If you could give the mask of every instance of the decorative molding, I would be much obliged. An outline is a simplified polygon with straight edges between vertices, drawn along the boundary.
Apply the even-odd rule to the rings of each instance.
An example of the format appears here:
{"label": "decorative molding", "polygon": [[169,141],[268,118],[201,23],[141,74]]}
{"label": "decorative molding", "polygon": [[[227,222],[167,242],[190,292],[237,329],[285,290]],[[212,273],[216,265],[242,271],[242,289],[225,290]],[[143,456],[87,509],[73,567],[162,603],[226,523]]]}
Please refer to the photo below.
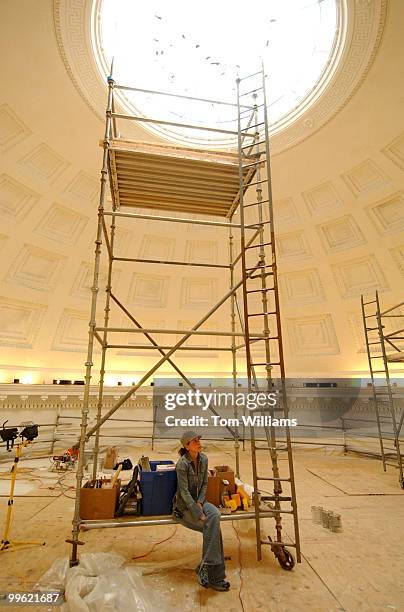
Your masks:
{"label": "decorative molding", "polygon": [[53,290],[61,279],[61,273],[65,265],[67,258],[55,253],[50,252],[29,244],[25,244],[13,262],[7,274],[4,279],[6,282],[33,289],[40,291],[49,292]]}
{"label": "decorative molding", "polygon": [[132,276],[132,280],[129,292],[128,301],[139,306],[143,306],[151,308],[165,308],[167,305],[169,281],[167,277],[159,275],[134,273]]}
{"label": "decorative molding", "polygon": [[363,193],[382,186],[388,182],[388,178],[372,159],[368,159],[360,164],[342,174],[342,178],[347,186],[356,198]]}
{"label": "decorative molding", "polygon": [[362,317],[358,312],[351,312],[346,314],[347,316],[350,330],[356,346],[358,354],[362,354],[366,352],[366,348]]}
{"label": "decorative molding", "polygon": [[133,235],[131,231],[126,229],[122,227],[117,226],[115,230],[114,241],[114,255],[123,257],[127,255],[132,241]]}
{"label": "decorative molding", "polygon": [[285,225],[293,223],[299,220],[299,216],[297,212],[297,209],[292,198],[288,197],[274,202],[274,218],[276,226],[281,225]]}
{"label": "decorative molding", "polygon": [[203,309],[213,305],[217,297],[218,282],[216,278],[193,278],[183,278],[182,280],[180,298],[180,307],[186,309]]}
{"label": "decorative molding", "polygon": [[25,348],[32,349],[44,318],[47,308],[45,305],[10,299],[6,297],[0,297],[0,318],[1,322],[0,333],[0,345],[15,348]]}
{"label": "decorative molding", "polygon": [[32,134],[31,130],[26,125],[17,115],[9,105],[4,102],[0,107],[0,151],[4,152],[8,149],[14,146]]}
{"label": "decorative molding", "polygon": [[319,214],[332,212],[344,205],[342,199],[331,182],[326,182],[302,193],[303,198],[306,202],[307,207],[311,215],[315,216]]}
{"label": "decorative molding", "polygon": [[342,298],[345,299],[358,296],[362,294],[373,293],[375,290],[384,291],[390,288],[380,265],[374,255],[369,255],[338,263],[331,266],[337,286]]}
{"label": "decorative molding", "polygon": [[378,203],[367,207],[367,212],[369,216],[379,233],[382,235],[386,233],[399,232],[404,230],[404,192],[400,191],[393,195],[391,195]]}
{"label": "decorative molding", "polygon": [[172,260],[175,246],[175,239],[159,235],[144,234],[139,251],[139,258],[159,260],[160,261],[167,261]]}
{"label": "decorative molding", "polygon": [[21,183],[4,173],[0,177],[0,214],[7,220],[15,222],[19,222],[26,218],[29,213],[41,196]]}
{"label": "decorative molding", "polygon": [[317,226],[317,230],[324,248],[326,252],[331,253],[338,252],[344,250],[351,249],[366,243],[364,236],[358,225],[352,215],[347,215]]}
{"label": "decorative molding", "polygon": [[289,341],[291,349],[293,355],[307,357],[327,355],[335,355],[341,353],[336,335],[331,314],[322,314],[318,315],[296,318],[286,319],[289,336]]}
{"label": "decorative molding", "polygon": [[280,290],[282,297],[286,304],[297,305],[319,303],[325,301],[325,294],[321,279],[317,269],[307,269],[279,275]]}
{"label": "decorative molding", "polygon": [[[124,344],[130,345],[138,345],[151,346],[151,342],[142,334],[138,333],[131,333],[129,332],[124,335]],[[160,354],[156,351],[148,350],[143,351],[139,350],[121,349],[117,351],[117,355],[128,356],[132,357],[141,355],[150,357],[154,357]],[[139,321],[144,329],[165,329],[165,321],[162,319],[151,319],[147,318],[141,318]],[[174,336],[166,334],[154,333],[149,334],[158,345],[162,346],[167,345],[169,346]],[[120,326],[125,328],[132,327],[133,323],[125,315],[120,322]],[[121,334],[114,334],[114,339],[118,343],[120,343],[120,339],[118,339]]]}
{"label": "decorative molding", "polygon": [[19,162],[24,168],[49,184],[53,184],[58,177],[63,173],[70,164],[61,156],[44,143],[41,143],[33,150],[24,156]]}
{"label": "decorative molding", "polygon": [[[287,149],[307,139],[325,125],[349,103],[364,81],[374,61],[379,49],[386,23],[388,2],[384,0],[373,0],[369,2],[358,2],[354,0],[341,0],[339,6],[344,8],[346,12],[344,22],[340,27],[346,29],[346,35],[344,48],[340,50],[340,58],[329,83],[324,83],[322,91],[314,90],[311,96],[306,97],[305,112],[292,125],[273,138],[272,150],[276,153]],[[310,105],[313,97],[317,97],[315,101]]]}
{"label": "decorative molding", "polygon": [[76,244],[87,225],[89,218],[65,206],[55,203],[47,211],[33,231],[39,235],[45,237],[58,243]]}
{"label": "decorative molding", "polygon": [[383,148],[381,152],[391,161],[401,169],[404,170],[404,132]]}
{"label": "decorative molding", "polygon": [[307,240],[307,237],[303,229],[285,234],[281,234],[277,236],[276,244],[280,258],[285,259],[300,260],[310,258],[312,255],[310,247]]}
{"label": "decorative molding", "polygon": [[[198,233],[206,235],[206,233],[214,231],[217,236],[216,232],[221,229],[213,226],[197,224],[187,224],[187,232],[194,233]],[[217,217],[206,215],[187,214],[185,218],[195,220],[214,221],[218,221]],[[183,217],[184,215],[180,213],[174,215],[170,213],[170,216]]]}
{"label": "decorative molding", "polygon": [[[373,63],[380,45],[385,25],[387,12],[387,0],[373,0],[369,3],[352,0],[341,0],[338,4],[339,10],[338,39],[334,47],[332,56],[324,70],[318,83],[293,112],[273,127],[273,134],[271,138],[271,149],[273,154],[277,154],[307,139],[327,123],[349,102],[365,79]],[[96,39],[98,13],[100,5],[100,0],[84,2],[77,0],[53,0],[54,27],[60,53],[68,74],[80,95],[100,120],[103,120],[107,96],[106,85],[100,74],[92,48],[92,38]]]}
{"label": "decorative molding", "polygon": [[[187,340],[183,346],[185,348],[189,347],[193,347],[214,348],[217,346],[217,337],[213,336],[193,335]],[[186,319],[178,320],[178,325],[177,329],[182,330],[191,330],[195,324],[195,320]],[[200,331],[214,331],[218,329],[210,323],[205,323],[200,329]],[[177,342],[183,337],[183,334],[177,334]],[[181,352],[176,355],[181,356],[183,352]],[[195,353],[199,357],[199,353]]]}
{"label": "decorative molding", "polygon": [[74,196],[76,199],[87,202],[90,204],[96,200],[99,192],[99,181],[95,177],[84,172],[79,172],[64,190],[66,194]]}
{"label": "decorative molding", "polygon": [[[88,344],[89,313],[70,309],[64,309],[59,321],[56,331],[52,346],[52,350],[58,351],[79,352],[86,352]],[[94,349],[95,351],[99,350],[96,342]]]}
{"label": "decorative molding", "polygon": [[403,245],[390,249],[389,250],[402,276],[404,276],[404,245]]}
{"label": "decorative molding", "polygon": [[[70,293],[72,297],[83,299],[89,303],[91,293],[91,289],[93,285],[94,267],[94,263],[91,263],[82,261],[73,283]],[[107,287],[108,271],[106,267],[105,267],[99,270],[98,286],[101,293]],[[113,271],[113,284],[115,288],[120,278],[121,271],[114,268]]]}
{"label": "decorative molding", "polygon": [[197,263],[207,263],[216,264],[218,260],[218,245],[216,241],[198,240],[186,240],[185,257],[185,261]]}

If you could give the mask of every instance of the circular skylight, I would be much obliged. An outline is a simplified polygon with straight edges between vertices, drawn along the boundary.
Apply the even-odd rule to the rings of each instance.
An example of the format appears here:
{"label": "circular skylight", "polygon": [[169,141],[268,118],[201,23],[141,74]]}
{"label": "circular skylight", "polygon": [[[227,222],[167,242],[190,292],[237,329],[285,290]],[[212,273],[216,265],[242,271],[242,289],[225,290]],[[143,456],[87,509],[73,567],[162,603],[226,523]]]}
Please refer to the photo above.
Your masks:
{"label": "circular skylight", "polygon": [[[258,0],[250,4],[238,1],[204,0],[198,3],[173,0],[150,0],[143,2],[132,0],[103,0],[98,21],[98,37],[101,49],[101,63],[105,76],[114,57],[114,78],[117,83],[138,88],[213,100],[236,103],[236,79],[260,71],[262,61],[265,67],[268,108],[268,116],[272,131],[278,130],[299,113],[330,68],[335,48],[338,16],[335,0]],[[198,125],[208,125],[229,130],[237,130],[237,110],[235,106],[215,104],[146,93],[125,91],[120,100],[129,112],[160,120]],[[234,137],[198,130],[155,125],[149,129],[158,129],[162,136],[181,142],[216,145],[232,145]],[[257,87],[260,83],[258,77],[244,82],[244,90]],[[251,100],[244,99],[245,104],[250,104]]]}

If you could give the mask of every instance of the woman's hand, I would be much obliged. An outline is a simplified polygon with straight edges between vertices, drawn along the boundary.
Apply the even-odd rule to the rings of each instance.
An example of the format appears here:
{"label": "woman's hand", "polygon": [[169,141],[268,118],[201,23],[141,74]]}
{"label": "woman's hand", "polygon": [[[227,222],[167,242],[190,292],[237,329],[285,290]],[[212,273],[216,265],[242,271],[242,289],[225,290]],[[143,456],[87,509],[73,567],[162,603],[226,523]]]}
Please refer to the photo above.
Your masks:
{"label": "woman's hand", "polygon": [[200,521],[205,522],[206,520],[206,516],[203,511],[203,504],[201,502],[197,502],[197,506],[199,507],[201,511],[201,515],[199,519]]}

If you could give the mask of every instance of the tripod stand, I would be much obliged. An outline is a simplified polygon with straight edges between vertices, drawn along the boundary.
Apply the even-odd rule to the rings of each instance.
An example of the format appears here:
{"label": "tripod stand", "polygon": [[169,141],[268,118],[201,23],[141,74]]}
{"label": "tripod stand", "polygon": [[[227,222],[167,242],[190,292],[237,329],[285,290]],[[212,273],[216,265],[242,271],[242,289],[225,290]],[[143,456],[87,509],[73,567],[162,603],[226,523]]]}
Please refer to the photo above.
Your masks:
{"label": "tripod stand", "polygon": [[19,460],[21,456],[22,449],[32,443],[28,439],[16,445],[16,453],[13,466],[11,472],[10,493],[8,503],[6,520],[4,532],[0,547],[0,553],[8,549],[16,549],[21,546],[38,545],[40,546],[45,545],[45,541],[19,541],[9,540],[9,535],[12,518],[14,491]]}

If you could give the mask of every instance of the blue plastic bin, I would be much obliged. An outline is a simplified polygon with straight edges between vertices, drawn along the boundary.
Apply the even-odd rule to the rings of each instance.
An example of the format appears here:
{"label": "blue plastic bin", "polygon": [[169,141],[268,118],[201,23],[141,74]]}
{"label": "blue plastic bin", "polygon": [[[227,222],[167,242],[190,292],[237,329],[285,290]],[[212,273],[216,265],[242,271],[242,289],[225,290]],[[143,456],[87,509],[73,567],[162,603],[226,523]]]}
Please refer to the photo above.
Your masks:
{"label": "blue plastic bin", "polygon": [[162,461],[150,461],[151,471],[140,471],[140,487],[142,495],[142,515],[149,516],[171,514],[173,507],[173,498],[177,489],[177,475],[175,470],[166,472],[157,472],[155,467],[159,464],[174,464],[174,461],[164,460]]}

